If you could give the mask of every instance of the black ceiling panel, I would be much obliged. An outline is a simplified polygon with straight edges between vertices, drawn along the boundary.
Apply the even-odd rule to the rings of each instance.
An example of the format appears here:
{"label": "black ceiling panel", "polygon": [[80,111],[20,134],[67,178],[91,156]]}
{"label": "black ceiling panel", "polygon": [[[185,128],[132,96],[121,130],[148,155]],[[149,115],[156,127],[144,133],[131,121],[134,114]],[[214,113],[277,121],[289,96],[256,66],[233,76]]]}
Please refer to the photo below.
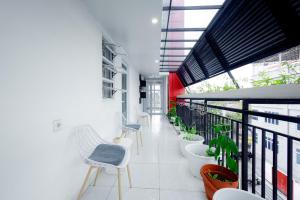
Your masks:
{"label": "black ceiling panel", "polygon": [[197,81],[204,80],[206,77],[204,73],[203,72],[203,71],[193,55],[190,55],[187,59],[185,63],[186,63],[186,68],[188,68],[192,75],[196,82]]}
{"label": "black ceiling panel", "polygon": [[190,85],[195,83],[242,66],[298,45],[300,44],[300,0],[227,0],[224,5],[223,9],[219,11],[207,29],[202,35],[193,48],[179,69],[177,73],[183,73],[187,70],[180,70],[187,66],[194,79],[191,84],[189,80],[186,85]]}
{"label": "black ceiling panel", "polygon": [[184,66],[179,68],[181,69],[178,71],[180,74],[181,79],[185,79],[184,80],[183,84],[186,86],[192,84],[193,82],[193,81],[189,74],[185,68]]}

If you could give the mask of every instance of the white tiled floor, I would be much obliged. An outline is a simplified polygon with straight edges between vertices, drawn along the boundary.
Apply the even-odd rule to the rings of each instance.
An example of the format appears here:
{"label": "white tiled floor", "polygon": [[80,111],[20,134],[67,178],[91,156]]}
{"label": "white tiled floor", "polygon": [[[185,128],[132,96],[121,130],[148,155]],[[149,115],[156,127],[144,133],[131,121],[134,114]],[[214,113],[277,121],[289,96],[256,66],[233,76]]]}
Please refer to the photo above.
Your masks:
{"label": "white tiled floor", "polygon": [[[133,150],[130,165],[132,178],[133,188],[128,188],[128,180],[127,173],[122,172],[122,186],[123,200],[201,200],[206,200],[202,181],[200,179],[193,177],[189,171],[186,159],[181,155],[175,131],[164,116],[154,115],[151,119],[151,124],[149,128],[144,128],[143,133],[143,140],[144,144],[138,156],[136,153],[136,147],[134,141],[132,149]],[[103,170],[98,178],[96,186],[89,186],[82,200],[118,200],[117,191],[117,179],[114,171],[110,170]],[[135,137],[132,138],[135,142]]]}

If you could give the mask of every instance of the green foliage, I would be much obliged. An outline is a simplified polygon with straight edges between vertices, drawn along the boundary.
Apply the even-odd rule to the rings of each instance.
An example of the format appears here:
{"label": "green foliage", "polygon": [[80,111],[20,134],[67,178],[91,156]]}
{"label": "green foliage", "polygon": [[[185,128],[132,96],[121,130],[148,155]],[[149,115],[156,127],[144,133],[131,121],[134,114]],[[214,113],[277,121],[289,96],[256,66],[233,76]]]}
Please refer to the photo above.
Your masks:
{"label": "green foliage", "polygon": [[279,77],[273,78],[265,71],[260,72],[258,75],[259,79],[257,80],[252,81],[253,86],[258,87],[268,86],[273,85],[292,84],[299,84],[300,82],[300,77],[298,74],[296,65],[293,65],[287,62],[283,62],[281,65],[281,71],[278,76]]}
{"label": "green foliage", "polygon": [[210,149],[215,146],[214,156],[217,161],[221,157],[223,161],[226,153],[226,167],[234,172],[237,172],[237,165],[236,161],[232,158],[233,155],[237,156],[238,154],[238,148],[233,140],[228,136],[231,129],[230,125],[226,124],[217,124],[213,125],[214,131],[217,135],[217,137],[212,139],[209,144],[209,149]]}
{"label": "green foliage", "polygon": [[186,131],[187,127],[186,126],[181,119],[180,123],[181,122],[179,125],[180,127],[181,132],[182,131]]}
{"label": "green foliage", "polygon": [[241,113],[233,112],[228,112],[227,114],[226,112],[226,117],[228,117],[228,118],[240,121],[242,120],[242,114]]}
{"label": "green foliage", "polygon": [[208,174],[211,178],[215,180],[218,179],[218,174],[216,174],[208,173]]}
{"label": "green foliage", "polygon": [[182,124],[182,121],[180,117],[178,116],[176,116],[175,122],[175,126],[179,126],[180,124],[181,122]]}
{"label": "green foliage", "polygon": [[170,101],[171,108],[169,110],[167,114],[167,116],[170,120],[171,118],[172,117],[176,117],[177,116],[176,109],[176,102],[174,101]]}
{"label": "green foliage", "polygon": [[235,90],[236,88],[236,86],[227,82],[227,83],[224,84],[222,88],[222,92],[223,91]]}
{"label": "green foliage", "polygon": [[206,151],[206,156],[211,157],[215,156],[215,154],[213,150],[211,149],[213,148],[208,148]]}
{"label": "green foliage", "polygon": [[186,132],[183,137],[183,139],[191,141],[191,139],[192,141],[195,134],[196,136],[197,131],[195,126],[190,127],[192,128],[186,128]]}

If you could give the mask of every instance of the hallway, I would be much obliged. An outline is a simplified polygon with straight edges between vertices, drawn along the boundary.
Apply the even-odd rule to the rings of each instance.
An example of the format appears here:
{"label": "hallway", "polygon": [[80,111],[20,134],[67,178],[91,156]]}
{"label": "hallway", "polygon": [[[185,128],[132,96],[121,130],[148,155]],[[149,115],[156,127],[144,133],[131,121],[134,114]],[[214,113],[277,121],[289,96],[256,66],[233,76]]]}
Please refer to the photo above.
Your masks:
{"label": "hallway", "polygon": [[[139,155],[136,155],[136,149],[135,142],[132,148],[132,156],[130,164],[133,184],[133,189],[128,187],[127,173],[122,173],[122,181],[123,187],[122,189],[124,200],[181,200],[186,199],[193,200],[206,199],[203,187],[201,180],[193,177],[190,173],[188,168],[187,161],[181,154],[179,150],[176,132],[164,116],[154,115],[152,118],[150,128],[144,128],[143,140],[144,144]],[[112,200],[117,199],[117,180],[113,170],[103,170],[98,178],[96,186],[92,186],[93,177],[90,179],[91,183],[83,198],[85,200]]]}

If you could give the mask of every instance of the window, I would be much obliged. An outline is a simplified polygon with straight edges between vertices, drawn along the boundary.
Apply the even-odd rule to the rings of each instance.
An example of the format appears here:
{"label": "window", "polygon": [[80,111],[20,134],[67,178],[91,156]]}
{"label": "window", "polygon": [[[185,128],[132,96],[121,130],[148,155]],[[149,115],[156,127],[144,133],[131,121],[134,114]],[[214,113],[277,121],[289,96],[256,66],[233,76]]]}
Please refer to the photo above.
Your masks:
{"label": "window", "polygon": [[126,65],[122,64],[122,68],[124,72],[123,74],[122,72],[122,111],[123,117],[124,115],[127,119],[127,72],[126,74],[127,69]]}
{"label": "window", "polygon": [[296,162],[299,166],[300,164],[300,149],[297,148],[296,151]]}
{"label": "window", "polygon": [[[265,117],[265,122],[270,124],[279,125],[279,121],[277,119],[269,118]],[[280,113],[276,112],[265,111],[265,113],[274,114],[278,114]]]}
{"label": "window", "polygon": [[[269,150],[273,151],[273,139],[270,137],[266,137],[265,142],[265,148],[269,149]],[[277,140],[277,154],[279,151],[279,143]]]}
{"label": "window", "polygon": [[[252,120],[258,120],[258,116],[252,115]],[[254,110],[253,108],[253,112],[257,112],[259,110]]]}
{"label": "window", "polygon": [[103,98],[112,98],[115,92],[114,87],[114,76],[116,73],[116,71],[114,67],[114,62],[115,54],[113,50],[107,45],[108,43],[104,38],[102,41],[102,85],[102,94]]}

